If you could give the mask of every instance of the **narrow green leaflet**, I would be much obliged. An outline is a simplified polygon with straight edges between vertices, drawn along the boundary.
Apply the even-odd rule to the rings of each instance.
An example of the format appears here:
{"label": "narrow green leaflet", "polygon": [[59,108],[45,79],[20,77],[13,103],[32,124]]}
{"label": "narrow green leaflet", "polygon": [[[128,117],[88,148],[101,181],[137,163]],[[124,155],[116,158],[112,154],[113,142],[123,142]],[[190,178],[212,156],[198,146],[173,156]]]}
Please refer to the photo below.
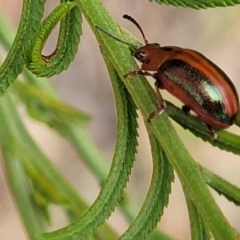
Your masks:
{"label": "narrow green leaflet", "polygon": [[211,238],[209,231],[206,226],[196,207],[194,203],[191,199],[189,194],[185,188],[183,187],[184,192],[188,210],[189,220],[190,220],[191,238],[193,240],[210,240]]}
{"label": "narrow green leaflet", "polygon": [[61,102],[48,94],[41,90],[37,87],[30,83],[23,83],[19,81],[14,84],[14,88],[17,92],[22,100],[26,105],[29,114],[36,119],[49,125],[50,127],[58,129],[60,132],[63,123],[77,123],[84,124],[90,121],[90,117],[89,116],[70,106]]}
{"label": "narrow green leaflet", "polygon": [[23,3],[22,13],[20,22],[17,33],[11,48],[9,51],[7,56],[0,68],[0,97],[15,80],[22,71],[26,61],[27,53],[29,49],[31,41],[31,38],[35,36],[39,29],[42,16],[43,16],[43,8],[46,0],[40,0],[36,1],[30,0],[24,0]]}
{"label": "narrow green leaflet", "polygon": [[[202,9],[218,7],[223,7],[232,6],[240,3],[240,0],[154,0],[155,1],[160,4],[172,5],[177,7],[179,6],[183,7],[187,7],[197,9]],[[148,0],[151,2],[154,1],[152,0]]]}
{"label": "narrow green leaflet", "polygon": [[190,116],[186,115],[183,111],[175,106],[171,103],[167,101],[165,101],[167,105],[166,112],[167,110],[168,115],[178,123],[184,128],[190,130],[195,136],[200,137],[205,141],[207,141],[212,145],[224,150],[231,152],[235,154],[240,155],[240,136],[237,135],[223,130],[219,131],[217,131],[218,137],[217,141],[215,142],[212,141],[209,135],[209,132],[206,126],[206,125],[201,122],[195,117]]}
{"label": "narrow green leaflet", "polygon": [[[5,166],[6,176],[8,180],[12,194],[14,198],[19,200],[15,202],[21,215],[22,222],[24,223],[29,239],[35,239],[35,232],[40,232],[44,230],[42,222],[40,217],[37,217],[37,209],[35,204],[31,197],[28,181],[25,176],[26,176],[25,170],[22,161],[21,163],[21,158],[20,154],[16,152],[10,151],[6,148],[3,152],[3,154],[5,161]],[[1,137],[3,135],[0,133]]]}
{"label": "narrow green leaflet", "polygon": [[161,217],[163,213],[164,207],[166,207],[168,203],[169,195],[171,191],[171,183],[174,178],[173,170],[166,157],[165,153],[152,133],[149,130],[148,132],[151,144],[152,153],[153,161],[153,171],[151,183],[147,196],[143,205],[138,215],[132,223],[127,230],[120,238],[121,240],[136,239],[146,239],[156,226]]}
{"label": "narrow green leaflet", "polygon": [[227,198],[227,199],[235,204],[235,205],[240,206],[240,188],[230,183],[221,177],[217,175],[205,168],[201,167],[202,174],[204,178],[206,183],[216,191],[220,194]]}

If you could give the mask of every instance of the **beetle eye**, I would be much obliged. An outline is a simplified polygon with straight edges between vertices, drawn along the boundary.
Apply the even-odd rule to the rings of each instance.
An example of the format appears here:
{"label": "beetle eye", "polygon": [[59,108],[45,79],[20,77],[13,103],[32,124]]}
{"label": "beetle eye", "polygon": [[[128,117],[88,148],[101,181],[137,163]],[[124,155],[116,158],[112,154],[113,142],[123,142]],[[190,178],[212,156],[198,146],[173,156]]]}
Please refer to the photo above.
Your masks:
{"label": "beetle eye", "polygon": [[146,53],[142,51],[138,51],[140,52],[136,52],[134,55],[135,58],[139,60],[143,59],[146,55]]}
{"label": "beetle eye", "polygon": [[160,47],[160,44],[159,43],[155,43],[154,44],[156,47]]}

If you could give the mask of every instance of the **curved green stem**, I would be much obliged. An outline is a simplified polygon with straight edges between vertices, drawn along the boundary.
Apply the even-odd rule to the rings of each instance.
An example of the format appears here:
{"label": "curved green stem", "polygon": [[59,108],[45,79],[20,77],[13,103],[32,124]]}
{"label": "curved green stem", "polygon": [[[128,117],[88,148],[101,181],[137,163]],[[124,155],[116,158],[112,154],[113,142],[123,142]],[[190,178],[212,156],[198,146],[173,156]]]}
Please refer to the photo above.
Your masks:
{"label": "curved green stem", "polygon": [[[82,32],[81,27],[81,22],[82,22],[80,9],[76,7],[76,3],[70,1],[62,0],[62,3],[55,8],[43,22],[40,28],[39,33],[33,43],[33,47],[30,51],[30,58],[29,69],[36,75],[40,77],[50,77],[63,71],[67,69],[69,65],[73,60],[77,52],[78,47],[80,39],[80,36]],[[56,48],[53,53],[47,56],[42,55],[42,50],[48,37],[54,28],[61,19],[60,31]]]}
{"label": "curved green stem", "polygon": [[43,15],[43,7],[46,0],[35,0],[37,1],[29,0],[24,0],[23,3],[22,13],[20,22],[19,27],[12,46],[5,60],[0,68],[0,97],[5,92],[11,83],[13,83],[18,76],[22,71],[25,64],[28,50],[31,42],[31,38],[38,32],[40,26],[40,22]]}

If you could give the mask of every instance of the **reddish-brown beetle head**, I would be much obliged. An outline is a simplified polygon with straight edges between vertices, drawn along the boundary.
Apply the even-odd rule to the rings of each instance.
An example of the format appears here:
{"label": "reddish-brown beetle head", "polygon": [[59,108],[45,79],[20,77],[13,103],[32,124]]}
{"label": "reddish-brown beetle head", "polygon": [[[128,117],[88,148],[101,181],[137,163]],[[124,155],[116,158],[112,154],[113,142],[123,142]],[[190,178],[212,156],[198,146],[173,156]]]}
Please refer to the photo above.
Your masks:
{"label": "reddish-brown beetle head", "polygon": [[[142,69],[147,70],[157,70],[160,65],[162,62],[166,54],[164,53],[163,52],[163,57],[159,57],[159,54],[161,47],[159,43],[149,43],[145,36],[145,35],[141,27],[135,19],[128,15],[123,15],[123,19],[124,18],[130,21],[138,28],[142,35],[145,45],[141,47],[133,49],[134,48],[130,48],[132,55],[139,61],[143,64],[142,67]],[[157,56],[157,60],[156,58]]]}
{"label": "reddish-brown beetle head", "polygon": [[153,43],[149,44],[149,43],[139,48],[134,51],[132,51],[132,55],[139,61],[142,63],[146,62],[151,55],[152,57],[152,53],[156,50],[159,50],[161,48],[159,44],[157,43]]}
{"label": "reddish-brown beetle head", "polygon": [[159,51],[161,48],[160,44],[156,43],[150,43],[147,41],[143,31],[137,21],[130,16],[128,15],[123,15],[123,19],[124,18],[132,22],[139,30],[140,31],[144,41],[145,45],[141,47],[137,47],[130,43],[120,39],[114,36],[103,29],[97,26],[95,27],[99,30],[105,33],[105,34],[119,42],[120,42],[128,46],[130,50],[132,55],[139,61],[143,64],[141,69],[147,70],[151,70],[153,71],[158,69],[158,68],[165,58],[167,52],[163,51],[163,58],[159,58]]}

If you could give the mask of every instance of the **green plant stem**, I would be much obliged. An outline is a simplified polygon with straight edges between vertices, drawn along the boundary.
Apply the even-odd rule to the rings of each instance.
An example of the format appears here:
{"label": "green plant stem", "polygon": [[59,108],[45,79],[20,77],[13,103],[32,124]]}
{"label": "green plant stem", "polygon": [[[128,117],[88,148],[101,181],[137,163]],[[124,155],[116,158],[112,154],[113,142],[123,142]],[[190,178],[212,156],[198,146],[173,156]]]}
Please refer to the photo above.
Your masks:
{"label": "green plant stem", "polygon": [[109,166],[107,165],[106,161],[102,155],[100,153],[90,138],[88,133],[86,130],[69,125],[67,128],[68,136],[67,136],[69,140],[73,145],[77,151],[82,160],[85,162],[93,174],[98,180],[101,184],[104,182],[108,173]]}
{"label": "green plant stem", "polygon": [[25,170],[20,159],[9,151],[3,152],[5,163],[5,168],[6,174],[10,188],[11,188],[14,199],[19,199],[15,203],[20,211],[22,219],[26,228],[29,239],[35,239],[35,232],[42,232],[44,229],[40,220],[40,218],[37,218],[36,206],[34,206],[33,202],[30,195],[28,185],[25,176]]}

